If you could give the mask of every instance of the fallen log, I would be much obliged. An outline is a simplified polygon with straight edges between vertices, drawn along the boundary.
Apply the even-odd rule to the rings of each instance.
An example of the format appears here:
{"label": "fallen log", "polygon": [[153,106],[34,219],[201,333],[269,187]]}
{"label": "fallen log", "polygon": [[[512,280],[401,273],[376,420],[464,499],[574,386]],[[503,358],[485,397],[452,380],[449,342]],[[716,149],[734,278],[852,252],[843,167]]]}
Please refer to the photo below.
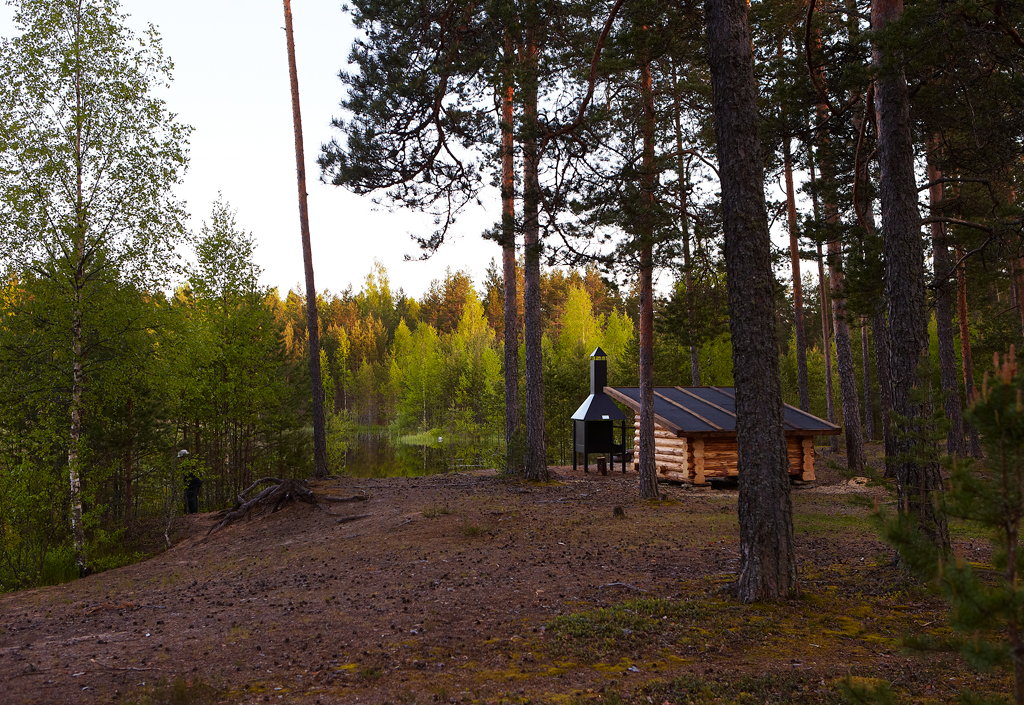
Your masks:
{"label": "fallen log", "polygon": [[[277,511],[286,503],[300,501],[314,506],[330,514],[323,506],[323,501],[333,503],[363,501],[368,499],[368,495],[359,495],[351,497],[319,496],[312,491],[305,480],[289,479],[282,480],[274,477],[264,477],[253,483],[236,497],[235,505],[231,509],[223,510],[218,516],[219,521],[211,527],[206,536],[208,536],[235,522],[248,517],[254,510],[271,508],[271,514]],[[245,498],[258,487],[267,483],[273,483],[250,499]]]}

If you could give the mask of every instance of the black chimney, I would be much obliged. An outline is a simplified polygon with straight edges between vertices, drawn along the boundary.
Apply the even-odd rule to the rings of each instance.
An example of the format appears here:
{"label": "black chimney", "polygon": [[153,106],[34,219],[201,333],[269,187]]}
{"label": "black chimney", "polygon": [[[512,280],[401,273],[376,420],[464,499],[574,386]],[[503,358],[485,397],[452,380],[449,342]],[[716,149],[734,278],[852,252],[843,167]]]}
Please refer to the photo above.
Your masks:
{"label": "black chimney", "polygon": [[590,390],[590,395],[600,394],[604,394],[604,387],[607,386],[607,354],[598,346],[592,353],[590,359],[590,379],[591,383]]}

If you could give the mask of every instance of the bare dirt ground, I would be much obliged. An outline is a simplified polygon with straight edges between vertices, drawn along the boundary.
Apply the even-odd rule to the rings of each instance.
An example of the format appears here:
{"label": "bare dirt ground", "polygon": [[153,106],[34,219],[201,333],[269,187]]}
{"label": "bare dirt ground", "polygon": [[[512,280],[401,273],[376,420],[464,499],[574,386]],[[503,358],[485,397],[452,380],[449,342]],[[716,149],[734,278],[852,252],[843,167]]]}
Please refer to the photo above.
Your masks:
{"label": "bare dirt ground", "polygon": [[[662,484],[665,498],[655,503],[636,499],[636,476],[555,469],[560,480],[542,485],[511,483],[487,474],[390,479],[332,478],[313,487],[326,494],[368,494],[368,501],[333,508],[337,513],[371,515],[349,523],[305,505],[292,505],[203,538],[214,514],[182,518],[188,538],[151,560],[56,587],[0,595],[0,702],[5,703],[427,703],[431,702],[548,703],[840,702],[837,681],[846,675],[892,682],[903,702],[946,702],[963,687],[1006,693],[1010,683],[1000,674],[976,674],[955,656],[915,656],[902,653],[899,640],[906,632],[947,634],[944,604],[891,566],[891,552],[877,540],[867,508],[850,500],[865,495],[886,501],[886,490],[848,481],[819,460],[818,483],[792,491],[803,594],[775,604],[744,606],[728,595],[739,563],[735,487],[700,488]],[[985,539],[958,528],[956,550],[976,561],[989,560]]]}

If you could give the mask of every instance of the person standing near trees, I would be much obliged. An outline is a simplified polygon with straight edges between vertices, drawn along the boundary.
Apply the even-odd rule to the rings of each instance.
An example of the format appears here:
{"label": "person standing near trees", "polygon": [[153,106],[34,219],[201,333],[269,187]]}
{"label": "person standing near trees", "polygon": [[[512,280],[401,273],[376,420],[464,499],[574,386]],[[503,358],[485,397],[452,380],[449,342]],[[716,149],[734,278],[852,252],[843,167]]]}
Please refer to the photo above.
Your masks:
{"label": "person standing near trees", "polygon": [[199,497],[202,485],[202,477],[198,467],[187,459],[189,454],[186,449],[181,449],[177,456],[179,464],[179,469],[185,489],[186,511],[189,514],[193,514],[198,513],[199,501]]}

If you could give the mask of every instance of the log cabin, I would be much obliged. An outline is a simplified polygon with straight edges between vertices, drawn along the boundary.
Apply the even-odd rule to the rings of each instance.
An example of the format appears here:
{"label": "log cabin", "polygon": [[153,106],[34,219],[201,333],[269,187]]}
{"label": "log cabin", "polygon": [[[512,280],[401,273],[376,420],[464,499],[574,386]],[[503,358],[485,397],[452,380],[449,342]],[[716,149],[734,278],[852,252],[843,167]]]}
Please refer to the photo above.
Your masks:
{"label": "log cabin", "polygon": [[[736,440],[734,387],[656,387],[655,391],[655,461],[658,479],[691,482],[696,485],[704,485],[708,478],[737,476],[739,472]],[[809,482],[814,480],[814,436],[841,434],[840,427],[787,404],[784,408],[784,420],[791,479]],[[636,415],[633,453],[634,469],[638,469],[640,392],[638,387],[605,387],[606,394],[634,411]]]}

